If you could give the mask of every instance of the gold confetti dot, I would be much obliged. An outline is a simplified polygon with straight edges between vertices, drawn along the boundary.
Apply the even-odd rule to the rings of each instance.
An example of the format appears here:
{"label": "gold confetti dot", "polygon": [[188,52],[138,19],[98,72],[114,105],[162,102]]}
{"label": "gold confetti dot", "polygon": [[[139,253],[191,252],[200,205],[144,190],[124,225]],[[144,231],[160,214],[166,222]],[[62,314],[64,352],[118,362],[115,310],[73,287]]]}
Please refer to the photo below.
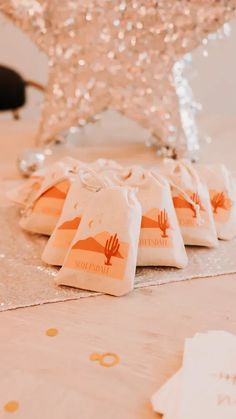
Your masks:
{"label": "gold confetti dot", "polygon": [[92,353],[90,356],[90,360],[93,361],[99,361],[100,359],[100,354],[96,353]]}
{"label": "gold confetti dot", "polygon": [[107,352],[107,353],[102,354],[102,355],[101,359],[100,364],[105,367],[112,367],[116,365],[120,362],[120,359],[118,355],[114,353]]}
{"label": "gold confetti dot", "polygon": [[4,410],[9,413],[14,413],[17,409],[18,411],[19,406],[19,402],[13,400],[8,402],[7,402],[4,407]]}
{"label": "gold confetti dot", "polygon": [[101,354],[97,353],[92,353],[90,356],[90,360],[93,361],[98,361],[102,367],[112,367],[116,365],[120,362],[120,359],[118,355],[114,353],[108,352],[106,353]]}
{"label": "gold confetti dot", "polygon": [[55,328],[51,328],[46,330],[46,335],[50,337],[54,337],[58,335],[58,330]]}

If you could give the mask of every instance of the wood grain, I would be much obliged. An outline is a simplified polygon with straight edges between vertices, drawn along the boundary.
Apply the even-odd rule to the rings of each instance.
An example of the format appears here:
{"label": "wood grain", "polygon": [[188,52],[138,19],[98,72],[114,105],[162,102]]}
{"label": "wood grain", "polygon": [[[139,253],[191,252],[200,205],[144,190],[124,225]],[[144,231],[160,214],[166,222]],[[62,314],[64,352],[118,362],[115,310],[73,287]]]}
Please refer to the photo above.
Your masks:
{"label": "wood grain", "polygon": [[[158,417],[152,412],[150,397],[168,377],[172,375],[180,366],[185,338],[197,332],[215,329],[222,329],[236,333],[236,275],[215,278],[195,280],[137,290],[125,297],[119,298],[103,296],[76,301],[53,304],[5,312],[0,315],[0,335],[1,349],[0,370],[10,372],[16,370],[32,375],[37,380],[46,380],[56,392],[58,384],[63,384],[68,394],[75,391],[78,395],[78,405],[69,404],[66,408],[73,417],[108,419],[145,419]],[[89,360],[91,352],[116,352],[122,361],[114,368],[104,368]],[[45,335],[47,328],[56,328],[59,332],[57,336],[52,338]],[[37,400],[38,394],[32,394],[32,403]],[[52,418],[52,412],[49,408],[46,419]],[[27,410],[24,419],[31,418]],[[79,416],[80,411],[86,416]],[[26,395],[30,389],[25,388]]]}
{"label": "wood grain", "polygon": [[[150,405],[150,396],[180,367],[185,338],[199,332],[215,329],[223,329],[236,334],[236,275],[228,275],[215,278],[201,279],[135,290],[131,295],[120,298],[105,296],[15,310],[0,313],[0,418],[8,418],[9,414],[3,411],[7,401],[14,400],[19,401],[19,409],[12,415],[18,419],[146,419],[157,418]],[[10,127],[10,131],[1,131],[0,142],[3,152],[0,157],[0,174],[3,179],[14,179],[18,176],[15,167],[15,158],[20,148],[24,145],[32,143],[33,134],[26,130],[27,138],[22,130],[18,138],[17,130]],[[120,364],[112,368],[101,367],[98,363],[89,359],[92,352],[115,352],[120,358]],[[83,149],[80,156],[87,156],[88,160],[98,157],[98,150]],[[54,328],[59,332],[54,336],[48,336],[46,330]],[[12,137],[5,141],[5,135]],[[111,152],[106,154],[114,158]]]}

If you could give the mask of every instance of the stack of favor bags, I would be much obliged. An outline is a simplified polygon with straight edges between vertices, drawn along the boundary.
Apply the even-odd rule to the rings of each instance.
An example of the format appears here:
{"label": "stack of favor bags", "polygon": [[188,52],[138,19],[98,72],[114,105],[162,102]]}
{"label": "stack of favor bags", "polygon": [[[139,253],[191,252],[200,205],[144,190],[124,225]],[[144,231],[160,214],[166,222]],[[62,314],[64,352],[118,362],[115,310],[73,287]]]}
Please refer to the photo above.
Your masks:
{"label": "stack of favor bags", "polygon": [[56,278],[56,284],[71,286],[83,289],[102,292],[118,296],[126,294],[133,289],[136,266],[163,266],[184,268],[188,262],[185,245],[216,247],[219,239],[230,240],[236,235],[236,189],[231,173],[222,165],[193,165],[187,160],[178,160],[164,159],[154,167],[145,169],[137,165],[125,168],[112,160],[99,159],[91,163],[85,163],[70,157],[65,158],[36,173],[20,187],[8,193],[11,199],[23,206],[20,224],[24,230],[50,236],[41,258],[45,263],[62,267]]}

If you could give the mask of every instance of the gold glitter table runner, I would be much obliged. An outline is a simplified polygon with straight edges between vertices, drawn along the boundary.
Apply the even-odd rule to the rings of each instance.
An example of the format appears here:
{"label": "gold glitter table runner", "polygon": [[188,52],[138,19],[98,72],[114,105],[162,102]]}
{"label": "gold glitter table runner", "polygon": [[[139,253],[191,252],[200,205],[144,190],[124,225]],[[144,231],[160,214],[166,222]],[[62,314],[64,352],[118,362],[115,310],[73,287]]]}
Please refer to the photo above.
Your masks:
{"label": "gold glitter table runner", "polygon": [[[40,258],[42,250],[46,240],[44,237],[23,232],[18,225],[19,217],[19,208],[13,205],[5,205],[0,207],[0,311],[41,304],[68,300],[99,295],[96,293],[88,292],[66,287],[61,287],[54,285],[54,278],[57,273],[57,268],[49,267],[42,263]],[[219,248],[213,249],[188,247],[189,264],[185,269],[181,270],[173,268],[141,268],[137,269],[135,284],[135,288],[157,285],[200,277],[214,276],[223,274],[236,272],[236,240],[226,242],[220,242]]]}

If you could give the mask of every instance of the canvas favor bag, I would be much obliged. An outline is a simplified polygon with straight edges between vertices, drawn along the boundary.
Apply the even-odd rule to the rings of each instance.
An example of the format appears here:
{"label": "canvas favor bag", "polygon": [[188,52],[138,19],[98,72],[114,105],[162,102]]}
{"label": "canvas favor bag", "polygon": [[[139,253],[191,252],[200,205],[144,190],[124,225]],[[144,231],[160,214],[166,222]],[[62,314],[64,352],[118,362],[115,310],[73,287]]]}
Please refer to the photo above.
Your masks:
{"label": "canvas favor bag", "polygon": [[45,178],[45,176],[49,177],[56,171],[60,168],[67,167],[72,168],[76,165],[78,161],[68,156],[63,158],[45,168],[39,170],[34,172],[30,177],[30,178],[23,182],[19,185],[13,189],[8,192],[7,195],[12,201],[23,206],[27,205],[27,203],[31,202],[37,194],[41,187]]}
{"label": "canvas favor bag", "polygon": [[186,266],[188,260],[178,222],[172,200],[170,188],[168,182],[160,175],[150,170],[146,170],[137,165],[127,169],[121,174],[116,175],[117,182],[122,185],[137,187],[137,196],[142,208],[142,218],[137,265],[140,266],[169,266],[182,268]]}
{"label": "canvas favor bag", "polygon": [[217,235],[207,186],[202,182],[198,174],[189,161],[184,159],[178,160],[164,159],[162,163],[157,168],[161,173],[167,177],[171,187],[172,193],[172,197],[174,205],[184,241],[185,245],[194,245],[212,247],[216,247],[218,244]]}
{"label": "canvas favor bag", "polygon": [[66,255],[78,228],[86,207],[88,204],[90,199],[102,188],[108,186],[108,182],[89,168],[80,170],[72,183],[60,217],[54,230],[47,243],[42,255],[42,260],[48,264],[62,266]]}
{"label": "canvas favor bag", "polygon": [[67,254],[63,266],[55,280],[57,284],[70,286],[88,290],[102,292],[117,296],[124,295],[133,289],[137,256],[138,244],[141,220],[141,208],[134,191],[130,189],[121,187],[110,187],[102,189],[96,193],[90,201],[83,216],[75,237]]}
{"label": "canvas favor bag", "polygon": [[30,178],[25,181],[21,182],[18,186],[12,189],[7,192],[7,196],[10,200],[19,205],[24,206],[31,200],[35,197],[37,193],[41,186],[44,179],[45,169],[41,169],[33,174]]}
{"label": "canvas favor bag", "polygon": [[230,240],[236,236],[236,186],[233,177],[227,168],[222,164],[214,164],[208,165],[198,164],[196,168],[200,176],[208,186],[210,196],[214,219],[216,226],[217,234],[219,239]]}
{"label": "canvas favor bag", "polygon": [[61,164],[61,162],[57,162],[54,167],[55,170],[45,173],[45,177],[38,192],[31,202],[26,207],[22,213],[22,217],[20,221],[20,226],[24,229],[28,231],[47,235],[51,235],[61,214],[64,204],[66,198],[72,182],[76,174],[81,167],[84,167],[84,164],[74,159],[70,159],[71,164]]}

